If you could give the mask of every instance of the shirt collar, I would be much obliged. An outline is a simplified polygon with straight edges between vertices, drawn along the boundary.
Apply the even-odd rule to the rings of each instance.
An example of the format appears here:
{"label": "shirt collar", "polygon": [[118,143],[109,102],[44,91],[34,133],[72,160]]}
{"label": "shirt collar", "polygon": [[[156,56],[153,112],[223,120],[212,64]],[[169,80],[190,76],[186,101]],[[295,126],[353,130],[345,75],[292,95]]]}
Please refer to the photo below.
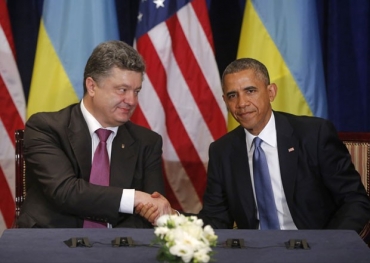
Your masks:
{"label": "shirt collar", "polygon": [[[260,138],[266,143],[273,147],[277,147],[276,130],[274,114],[273,111],[270,118],[270,119],[267,124],[263,129],[258,136]],[[253,141],[256,136],[255,136],[250,133],[245,129],[244,128],[246,135],[247,149],[249,152],[252,148]]]}
{"label": "shirt collar", "polygon": [[[92,137],[96,130],[100,128],[103,128],[102,126],[96,119],[86,108],[84,105],[83,98],[80,104],[80,105],[83,116],[87,124],[91,137]],[[118,126],[115,127],[106,127],[103,129],[106,129],[111,130],[113,135],[115,136],[116,132],[117,134]]]}

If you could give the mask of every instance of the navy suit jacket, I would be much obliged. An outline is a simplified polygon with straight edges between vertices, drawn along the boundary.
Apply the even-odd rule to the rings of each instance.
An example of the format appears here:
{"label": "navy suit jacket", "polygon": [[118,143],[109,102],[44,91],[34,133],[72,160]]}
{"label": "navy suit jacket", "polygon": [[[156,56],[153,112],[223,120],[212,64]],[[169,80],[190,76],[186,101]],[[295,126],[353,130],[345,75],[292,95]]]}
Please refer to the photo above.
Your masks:
{"label": "navy suit jacket", "polygon": [[115,227],[153,227],[146,220],[137,215],[118,213],[123,189],[134,189],[150,193],[157,191],[164,194],[164,187],[161,158],[162,154],[162,139],[160,135],[148,129],[134,124],[130,121],[119,127],[112,146],[110,169],[110,187],[88,184],[91,169],[92,155],[91,137],[87,125],[80,108],[80,104],[74,104],[58,112],[34,114],[26,124],[24,139],[24,155],[26,163],[27,179],[27,192],[25,201],[21,208],[21,212],[18,222],[19,227],[36,227],[69,228],[82,227],[83,219],[87,218],[110,223]]}
{"label": "navy suit jacket", "polygon": [[[299,116],[274,111],[277,135],[277,144],[281,177],[285,195],[293,220],[298,229],[352,229],[360,232],[363,227],[370,219],[370,200],[360,179],[360,175],[355,169],[346,146],[339,140],[335,127],[328,121],[320,118]],[[209,157],[207,187],[203,199],[203,208],[199,215],[207,224],[211,224],[215,228],[232,228],[235,220],[238,228],[249,229],[257,229],[258,225],[256,205],[253,192],[247,152],[245,130],[240,126],[211,144],[209,150]],[[287,150],[294,147],[294,151]]]}

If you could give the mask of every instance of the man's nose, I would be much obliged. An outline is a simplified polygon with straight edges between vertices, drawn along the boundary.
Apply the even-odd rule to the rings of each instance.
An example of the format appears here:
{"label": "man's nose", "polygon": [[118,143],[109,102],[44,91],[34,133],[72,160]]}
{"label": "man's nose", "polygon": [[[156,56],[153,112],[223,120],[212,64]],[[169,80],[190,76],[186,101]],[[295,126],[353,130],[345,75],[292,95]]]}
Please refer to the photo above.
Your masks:
{"label": "man's nose", "polygon": [[123,100],[126,104],[133,105],[135,104],[137,100],[137,96],[135,92],[133,91],[127,91],[125,95]]}
{"label": "man's nose", "polygon": [[243,107],[247,105],[249,101],[247,97],[243,96],[238,96],[237,99],[237,106],[239,107]]}

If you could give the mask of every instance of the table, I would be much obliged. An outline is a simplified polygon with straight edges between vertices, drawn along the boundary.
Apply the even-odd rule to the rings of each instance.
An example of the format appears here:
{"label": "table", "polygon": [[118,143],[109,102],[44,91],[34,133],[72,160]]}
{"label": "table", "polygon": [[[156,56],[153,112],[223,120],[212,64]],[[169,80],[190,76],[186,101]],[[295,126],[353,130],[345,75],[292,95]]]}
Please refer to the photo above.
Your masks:
{"label": "table", "polygon": [[[153,229],[138,229],[119,228],[115,229],[9,229],[4,231],[0,239],[0,263],[15,262],[124,262],[156,262],[155,258],[158,248],[148,245],[155,238]],[[253,230],[228,230],[216,230],[219,245],[215,249],[215,262],[282,262],[287,263],[292,262],[296,263],[303,262],[333,262],[337,263],[360,262],[370,263],[370,250],[356,232],[348,230],[273,230],[269,231]],[[298,249],[287,249],[285,243],[291,239],[306,239],[310,247],[310,250]],[[92,247],[81,247],[69,248],[64,241],[74,238],[82,238],[87,237]],[[118,237],[131,237],[135,246],[123,246],[113,247],[112,243]],[[226,244],[228,239],[240,239],[244,241],[245,248],[227,248]]]}

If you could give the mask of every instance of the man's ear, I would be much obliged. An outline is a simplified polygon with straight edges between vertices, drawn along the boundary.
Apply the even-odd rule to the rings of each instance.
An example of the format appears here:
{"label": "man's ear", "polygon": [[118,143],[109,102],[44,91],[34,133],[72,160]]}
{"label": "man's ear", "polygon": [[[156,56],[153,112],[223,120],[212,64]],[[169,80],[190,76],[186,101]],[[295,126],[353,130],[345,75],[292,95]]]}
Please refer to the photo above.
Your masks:
{"label": "man's ear", "polygon": [[86,85],[87,92],[90,96],[94,96],[95,95],[95,91],[96,83],[91,77],[87,77],[85,81],[85,85]]}
{"label": "man's ear", "polygon": [[277,89],[278,89],[276,84],[274,83],[272,83],[267,86],[267,87],[269,95],[270,102],[273,102],[277,94]]}

